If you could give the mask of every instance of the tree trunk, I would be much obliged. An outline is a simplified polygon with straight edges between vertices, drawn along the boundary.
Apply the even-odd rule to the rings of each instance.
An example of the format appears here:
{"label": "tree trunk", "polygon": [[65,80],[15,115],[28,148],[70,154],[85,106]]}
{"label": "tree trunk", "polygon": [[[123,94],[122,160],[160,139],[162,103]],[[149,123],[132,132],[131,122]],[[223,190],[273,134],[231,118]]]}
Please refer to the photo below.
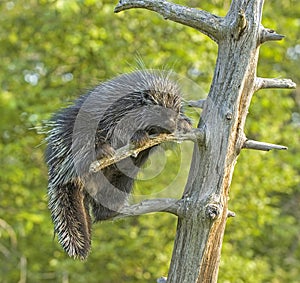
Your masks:
{"label": "tree trunk", "polygon": [[[244,124],[251,98],[255,89],[255,78],[258,54],[262,1],[249,1],[246,17],[247,25],[241,34],[243,26],[237,28],[240,15],[242,23],[243,14],[239,14],[239,1],[234,1],[225,21],[227,30],[219,40],[218,57],[213,81],[206,104],[203,110],[199,126],[205,125],[207,132],[207,146],[195,146],[189,181],[186,187],[184,196],[189,198],[189,209],[186,217],[179,219],[174,251],[168,278],[168,282],[217,282],[217,277],[223,236],[226,223],[228,207],[228,194],[232,176],[237,157],[244,143]],[[182,255],[177,256],[177,251],[184,251],[188,256],[182,260]]]}
{"label": "tree trunk", "polygon": [[253,93],[257,90],[256,75],[259,48],[264,30],[261,24],[261,19],[263,0],[253,0],[246,3],[242,1],[233,1],[230,10],[224,19],[225,29],[218,41],[218,56],[212,85],[198,126],[207,128],[206,146],[195,145],[189,180],[186,186],[184,197],[189,199],[187,203],[186,216],[178,220],[177,232],[172,259],[169,272],[168,282],[217,282],[218,273],[222,243],[228,212],[228,199],[229,189],[236,161],[245,141],[245,136],[243,130],[250,103]]}
{"label": "tree trunk", "polygon": [[223,18],[211,14],[205,11],[188,8],[162,0],[155,1],[137,0],[122,0],[116,8],[116,12],[132,8],[144,8],[158,12],[168,19],[193,27],[207,35],[218,43],[218,57],[210,91],[204,106],[198,128],[205,132],[205,140],[195,144],[192,163],[187,184],[181,201],[176,238],[167,282],[177,283],[208,282],[217,282],[218,273],[222,243],[228,212],[228,197],[230,184],[237,158],[242,148],[250,148],[262,150],[279,149],[286,149],[285,147],[246,140],[244,133],[244,125],[253,93],[262,88],[278,87],[283,88],[294,88],[295,84],[289,80],[277,80],[257,78],[256,75],[259,47],[263,42],[282,39],[282,36],[269,29],[265,29],[261,24],[263,0],[233,0],[228,14]]}

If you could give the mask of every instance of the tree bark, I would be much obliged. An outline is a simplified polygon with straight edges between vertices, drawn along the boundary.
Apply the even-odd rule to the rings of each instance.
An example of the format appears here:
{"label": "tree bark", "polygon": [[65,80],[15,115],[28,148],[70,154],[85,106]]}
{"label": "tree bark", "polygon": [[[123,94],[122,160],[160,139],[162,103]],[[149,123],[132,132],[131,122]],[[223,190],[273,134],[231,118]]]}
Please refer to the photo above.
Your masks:
{"label": "tree bark", "polygon": [[209,94],[203,106],[203,111],[198,126],[201,130],[205,129],[205,142],[195,143],[192,163],[188,179],[181,202],[181,212],[178,216],[177,232],[167,282],[177,283],[208,282],[217,282],[223,236],[228,215],[228,198],[230,185],[237,158],[242,148],[251,148],[260,150],[281,149],[286,149],[286,147],[247,140],[244,131],[244,127],[251,99],[254,92],[260,89],[273,87],[278,88],[294,88],[295,84],[289,80],[264,79],[256,77],[256,71],[259,51],[259,47],[262,43],[273,40],[279,40],[284,37],[271,30],[264,28],[261,23],[263,0],[233,0],[227,15],[223,18],[216,16],[204,11],[184,7],[162,0],[155,1],[135,0],[121,0],[116,8],[116,12],[132,8],[145,8],[159,13],[166,18],[192,27],[206,34],[218,44],[218,56],[213,80]]}

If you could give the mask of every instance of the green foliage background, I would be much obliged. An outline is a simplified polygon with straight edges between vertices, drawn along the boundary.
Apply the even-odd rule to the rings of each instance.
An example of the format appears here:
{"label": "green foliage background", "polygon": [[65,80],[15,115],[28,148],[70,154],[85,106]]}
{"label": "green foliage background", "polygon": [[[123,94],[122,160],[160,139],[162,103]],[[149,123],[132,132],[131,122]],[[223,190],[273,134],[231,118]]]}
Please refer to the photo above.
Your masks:
{"label": "green foliage background", "polygon": [[[53,228],[47,206],[46,190],[47,186],[47,170],[43,158],[44,145],[43,138],[36,129],[58,109],[101,81],[132,69],[137,55],[142,57],[146,65],[152,68],[171,67],[180,75],[199,84],[192,96],[201,97],[208,92],[213,73],[218,47],[206,37],[194,30],[165,20],[150,11],[136,10],[118,14],[112,13],[117,1],[79,0],[75,1],[53,0],[0,1],[0,56],[1,60],[0,77],[0,153],[0,282],[155,282],[156,278],[167,274],[176,228],[176,218],[166,214],[154,214],[122,221],[96,224],[93,231],[93,250],[86,263],[69,259],[53,237]],[[288,152],[261,152],[243,151],[238,161],[232,183],[230,209],[236,212],[237,217],[228,221],[222,253],[219,282],[273,282],[300,282],[300,179],[299,175],[300,167],[300,89],[293,91],[281,90],[259,91],[253,98],[246,126],[246,135],[254,139],[289,145]],[[258,75],[265,77],[289,77],[300,84],[300,8],[298,0],[272,0],[265,3],[263,25],[286,35],[285,41],[268,43],[261,47]],[[179,197],[188,169],[191,144],[183,152],[176,147],[173,154],[167,151],[168,165],[156,179],[137,182],[136,195],[152,195],[153,190],[169,194],[164,188],[173,177],[180,175],[178,182],[172,183],[172,188]],[[178,3],[209,10],[219,15],[225,15],[230,4],[229,0],[200,1],[186,0]],[[182,158],[180,172],[176,163]]]}

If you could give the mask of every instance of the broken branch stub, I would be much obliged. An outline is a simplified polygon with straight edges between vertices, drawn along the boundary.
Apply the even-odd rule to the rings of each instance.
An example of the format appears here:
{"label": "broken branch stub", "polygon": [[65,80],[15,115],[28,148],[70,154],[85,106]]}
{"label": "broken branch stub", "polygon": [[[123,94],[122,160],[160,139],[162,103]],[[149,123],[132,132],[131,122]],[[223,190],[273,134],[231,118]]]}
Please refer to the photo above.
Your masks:
{"label": "broken branch stub", "polygon": [[265,89],[275,88],[280,89],[295,89],[296,87],[296,83],[294,83],[291,79],[287,79],[265,78],[257,77],[255,80],[255,88],[256,90]]}
{"label": "broken branch stub", "polygon": [[273,149],[280,150],[286,150],[288,149],[286,146],[274,144],[262,142],[260,142],[252,140],[246,140],[242,148],[247,149],[251,149],[264,151],[268,151]]}

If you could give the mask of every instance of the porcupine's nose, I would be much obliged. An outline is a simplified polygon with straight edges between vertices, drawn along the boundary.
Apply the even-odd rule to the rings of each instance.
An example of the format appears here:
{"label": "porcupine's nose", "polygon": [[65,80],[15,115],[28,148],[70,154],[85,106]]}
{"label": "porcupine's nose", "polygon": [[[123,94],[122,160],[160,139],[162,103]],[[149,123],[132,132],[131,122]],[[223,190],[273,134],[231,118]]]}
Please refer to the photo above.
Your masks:
{"label": "porcupine's nose", "polygon": [[175,119],[173,118],[169,118],[163,122],[160,126],[163,131],[161,132],[169,133],[173,133],[176,129],[177,127],[177,123]]}
{"label": "porcupine's nose", "polygon": [[189,119],[181,118],[179,120],[178,118],[176,130],[180,132],[186,133],[192,129],[192,124],[190,120]]}

